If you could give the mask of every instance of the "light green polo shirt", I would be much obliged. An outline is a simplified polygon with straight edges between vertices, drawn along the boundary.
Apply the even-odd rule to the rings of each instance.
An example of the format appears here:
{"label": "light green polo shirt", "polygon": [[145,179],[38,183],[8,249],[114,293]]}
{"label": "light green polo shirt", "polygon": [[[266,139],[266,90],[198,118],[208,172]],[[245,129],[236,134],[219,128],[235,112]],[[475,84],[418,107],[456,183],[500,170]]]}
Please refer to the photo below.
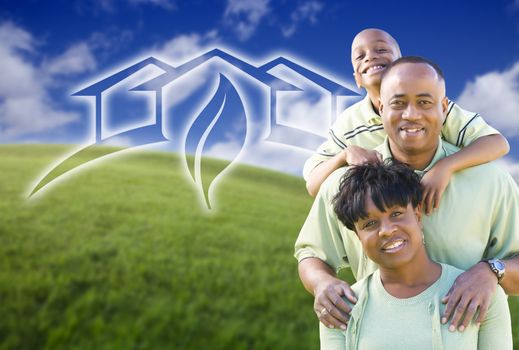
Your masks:
{"label": "light green polo shirt", "polygon": [[[337,119],[329,131],[328,139],[318,149],[305,163],[303,170],[303,175],[306,181],[310,173],[317,165],[333,157],[347,147],[353,145],[369,149],[374,149],[384,141],[386,134],[383,128],[382,119],[375,111],[368,96],[346,109]],[[450,100],[441,135],[443,139],[458,147],[465,147],[480,137],[500,133],[495,129],[489,126],[479,114],[464,110]]]}
{"label": "light green polo shirt", "polygon": [[[508,173],[491,162],[454,173],[448,186],[443,195],[438,209],[429,216],[423,216],[423,222],[426,247],[430,257],[436,261],[449,264],[465,271],[483,258],[505,258],[519,251],[519,191],[517,185]],[[334,212],[332,200],[338,191],[341,177],[348,168],[341,168],[332,173],[322,185],[297,239],[295,246],[295,256],[299,261],[309,257],[315,257],[321,259],[337,271],[345,267],[350,267],[357,280],[366,276],[377,268],[376,264],[365,256],[360,242],[354,231],[348,230],[338,219]],[[439,139],[438,148],[429,166],[423,171],[416,171],[421,175],[428,171],[436,162],[458,151],[456,147]],[[392,158],[387,140],[377,148],[385,160]]]}
{"label": "light green polo shirt", "polygon": [[408,349],[431,350],[512,350],[513,345],[510,313],[505,293],[499,285],[490,303],[486,319],[478,327],[473,320],[463,332],[448,332],[448,324],[440,324],[440,316],[444,311],[445,305],[440,302],[442,297],[447,293],[457,277],[463,271],[442,263],[442,272],[440,278],[428,288],[416,296],[408,298],[396,298],[386,291],[380,278],[379,270],[351,286],[358,297],[358,302],[353,308],[347,331],[330,329],[320,324],[321,350],[395,350]]}

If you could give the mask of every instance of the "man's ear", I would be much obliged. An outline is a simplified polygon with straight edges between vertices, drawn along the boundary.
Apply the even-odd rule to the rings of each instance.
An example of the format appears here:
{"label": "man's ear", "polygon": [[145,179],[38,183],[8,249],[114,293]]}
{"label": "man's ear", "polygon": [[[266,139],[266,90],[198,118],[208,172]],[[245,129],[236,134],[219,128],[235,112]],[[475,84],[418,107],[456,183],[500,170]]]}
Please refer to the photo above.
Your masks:
{"label": "man's ear", "polygon": [[362,86],[361,81],[362,83],[360,76],[358,72],[354,72],[353,74],[354,78],[355,81],[357,86],[359,89],[363,87]]}
{"label": "man's ear", "polygon": [[447,116],[449,100],[448,99],[446,95],[442,100],[441,102],[442,104],[443,119],[445,120],[446,116]]}

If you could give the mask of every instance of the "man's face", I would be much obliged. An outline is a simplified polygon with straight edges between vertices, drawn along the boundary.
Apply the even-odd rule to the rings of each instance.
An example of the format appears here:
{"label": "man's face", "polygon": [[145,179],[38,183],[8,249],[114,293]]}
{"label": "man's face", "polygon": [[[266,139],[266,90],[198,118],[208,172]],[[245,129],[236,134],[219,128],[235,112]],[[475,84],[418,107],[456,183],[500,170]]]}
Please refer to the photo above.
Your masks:
{"label": "man's face", "polygon": [[447,109],[448,101],[445,95],[445,84],[432,67],[423,63],[403,63],[394,67],[382,81],[380,101],[380,111],[385,131],[388,135],[391,148],[393,153],[411,156],[422,154],[428,154],[435,151]]}
{"label": "man's face", "polygon": [[388,34],[383,31],[374,29],[369,29],[361,32],[356,36],[352,44],[351,56],[351,60],[353,67],[355,80],[358,86],[366,88],[375,87],[379,86],[382,71],[385,70],[386,66],[395,60],[400,57],[400,51],[394,40]]}

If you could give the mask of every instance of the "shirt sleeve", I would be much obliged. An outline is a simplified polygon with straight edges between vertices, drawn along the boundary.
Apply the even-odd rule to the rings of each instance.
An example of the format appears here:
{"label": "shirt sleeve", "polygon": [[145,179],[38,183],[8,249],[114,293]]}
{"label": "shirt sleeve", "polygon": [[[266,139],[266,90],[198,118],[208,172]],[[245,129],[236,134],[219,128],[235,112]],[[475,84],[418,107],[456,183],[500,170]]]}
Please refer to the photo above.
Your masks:
{"label": "shirt sleeve", "polygon": [[320,350],[346,350],[345,331],[338,329],[330,329],[325,326],[319,321],[320,341]]}
{"label": "shirt sleeve", "polygon": [[345,247],[340,230],[340,223],[334,211],[332,201],[339,183],[340,177],[344,171],[338,170],[330,175],[330,176],[323,184],[318,194],[315,199],[311,209],[295,243],[295,256],[299,262],[307,258],[318,258],[326,263],[336,271],[348,266],[343,258],[346,256]]}
{"label": "shirt sleeve", "polygon": [[309,175],[314,168],[320,164],[328,160],[348,147],[346,138],[344,136],[346,126],[345,123],[347,117],[348,119],[347,111],[346,111],[340,115],[329,130],[327,140],[319,146],[315,153],[305,162],[303,170],[303,177],[307,182]]}
{"label": "shirt sleeve", "polygon": [[466,147],[477,139],[481,137],[496,134],[501,134],[497,130],[487,124],[483,118],[479,113],[475,113],[464,110],[452,101],[450,101],[448,107],[448,112],[442,130],[442,136],[445,140],[454,145],[461,148]]}
{"label": "shirt sleeve", "polygon": [[500,176],[496,176],[496,181],[493,187],[494,196],[493,200],[492,225],[488,244],[484,258],[507,258],[519,254],[519,189],[509,173],[502,171]]}
{"label": "shirt sleeve", "polygon": [[485,319],[481,324],[478,336],[478,350],[493,350],[498,349],[509,350],[513,350],[513,343],[511,321],[511,317],[506,296],[502,288],[498,286],[495,294],[494,294],[492,302],[489,308],[488,313]]}
{"label": "shirt sleeve", "polygon": [[331,329],[327,327],[320,322],[319,323],[319,336],[321,343],[321,350],[346,350],[346,338],[345,331],[340,330],[335,328]]}

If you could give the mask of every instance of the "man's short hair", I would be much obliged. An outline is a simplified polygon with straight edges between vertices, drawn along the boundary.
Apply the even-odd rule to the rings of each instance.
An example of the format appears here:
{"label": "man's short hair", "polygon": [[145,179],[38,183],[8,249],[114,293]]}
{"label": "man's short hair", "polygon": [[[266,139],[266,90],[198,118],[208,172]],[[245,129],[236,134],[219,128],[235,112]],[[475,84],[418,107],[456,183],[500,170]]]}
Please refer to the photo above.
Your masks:
{"label": "man's short hair", "polygon": [[396,66],[406,63],[426,64],[427,65],[434,69],[438,76],[441,80],[445,81],[445,78],[443,72],[439,66],[435,63],[430,60],[420,56],[403,56],[390,63],[382,73],[381,82],[383,81],[384,77],[388,75],[391,70]]}
{"label": "man's short hair", "polygon": [[420,177],[411,169],[407,165],[394,161],[390,162],[382,162],[353,166],[342,176],[338,194],[334,197],[333,202],[335,212],[339,219],[348,229],[355,231],[354,223],[367,217],[366,206],[366,199],[369,197],[380,211],[384,212],[389,208],[397,205],[405,208],[410,202],[415,209],[422,200],[423,192],[423,188],[420,182]]}

